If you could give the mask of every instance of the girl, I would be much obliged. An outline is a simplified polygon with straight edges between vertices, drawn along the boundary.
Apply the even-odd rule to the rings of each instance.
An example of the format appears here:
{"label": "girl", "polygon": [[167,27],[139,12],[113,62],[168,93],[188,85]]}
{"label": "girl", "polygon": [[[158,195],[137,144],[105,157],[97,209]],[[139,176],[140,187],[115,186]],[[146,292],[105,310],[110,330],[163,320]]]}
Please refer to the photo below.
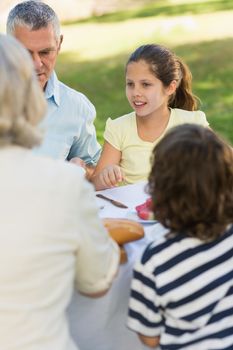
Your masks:
{"label": "girl", "polygon": [[233,164],[233,153],[231,148],[217,137],[210,129],[195,125],[186,124],[179,126],[168,132],[157,146],[153,152],[152,168],[149,178],[149,191],[153,200],[153,211],[158,221],[169,229],[169,233],[164,237],[150,244],[135,267],[131,290],[128,326],[139,334],[141,340],[148,346],[153,347],[159,344],[162,350],[173,350],[214,349],[222,350],[233,349]]}
{"label": "girl", "polygon": [[128,184],[146,180],[150,171],[150,159],[151,153],[154,147],[161,139],[168,129],[176,125],[186,123],[194,123],[208,126],[208,123],[203,112],[197,110],[198,99],[192,94],[191,85],[191,74],[187,66],[173,53],[163,46],[151,44],[139,47],[130,57],[126,65],[126,95],[129,102],[134,111],[126,115],[120,117],[114,120],[108,119],[107,121],[104,135],[105,141],[103,148],[102,154],[93,175],[92,180],[97,190],[103,189],[115,186],[123,181]]}

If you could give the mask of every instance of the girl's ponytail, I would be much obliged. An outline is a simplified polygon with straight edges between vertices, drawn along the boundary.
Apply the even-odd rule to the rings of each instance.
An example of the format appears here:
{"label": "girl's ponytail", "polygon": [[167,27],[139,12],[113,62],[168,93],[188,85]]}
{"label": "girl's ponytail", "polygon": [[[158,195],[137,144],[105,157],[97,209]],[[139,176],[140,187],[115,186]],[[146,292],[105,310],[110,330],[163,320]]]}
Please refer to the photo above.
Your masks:
{"label": "girl's ponytail", "polygon": [[177,57],[177,62],[180,68],[181,76],[179,83],[178,81],[178,86],[175,93],[171,96],[171,98],[169,102],[169,107],[174,108],[178,108],[191,111],[196,110],[197,110],[198,106],[200,102],[199,98],[195,96],[192,92],[192,75],[188,67],[181,59]]}

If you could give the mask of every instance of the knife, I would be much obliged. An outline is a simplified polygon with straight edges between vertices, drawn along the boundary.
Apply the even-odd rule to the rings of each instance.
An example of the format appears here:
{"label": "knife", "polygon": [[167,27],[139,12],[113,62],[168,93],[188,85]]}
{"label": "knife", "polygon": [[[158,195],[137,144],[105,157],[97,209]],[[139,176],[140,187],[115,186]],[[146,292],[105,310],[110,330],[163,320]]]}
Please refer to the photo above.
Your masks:
{"label": "knife", "polygon": [[114,205],[121,208],[128,208],[126,205],[120,202],[107,197],[101,194],[96,194],[96,197],[101,198],[110,202]]}

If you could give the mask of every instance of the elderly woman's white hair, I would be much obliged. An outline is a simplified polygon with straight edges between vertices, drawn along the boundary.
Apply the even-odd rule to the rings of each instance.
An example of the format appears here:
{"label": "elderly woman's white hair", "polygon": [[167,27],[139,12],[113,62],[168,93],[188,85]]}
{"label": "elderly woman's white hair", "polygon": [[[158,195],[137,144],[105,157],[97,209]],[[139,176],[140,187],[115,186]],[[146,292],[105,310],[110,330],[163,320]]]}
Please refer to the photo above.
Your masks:
{"label": "elderly woman's white hair", "polygon": [[37,124],[45,114],[46,108],[46,102],[42,91],[39,85],[34,72],[34,67],[30,55],[22,45],[15,39],[9,35],[0,34],[0,146],[14,144],[30,148],[40,143],[41,137],[39,132],[36,127]]}

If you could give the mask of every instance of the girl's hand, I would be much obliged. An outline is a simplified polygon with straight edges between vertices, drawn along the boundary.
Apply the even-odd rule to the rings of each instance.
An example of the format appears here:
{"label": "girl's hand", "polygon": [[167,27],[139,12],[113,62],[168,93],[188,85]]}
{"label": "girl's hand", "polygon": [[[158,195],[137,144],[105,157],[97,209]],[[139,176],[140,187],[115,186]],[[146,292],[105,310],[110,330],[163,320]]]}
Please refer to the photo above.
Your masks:
{"label": "girl's hand", "polygon": [[114,187],[115,186],[124,179],[124,176],[119,165],[121,160],[121,151],[118,150],[106,141],[105,140],[103,147],[101,155],[94,172],[93,173],[90,178],[90,180],[94,185],[96,190],[102,190],[108,188]]}
{"label": "girl's hand", "polygon": [[101,185],[97,187],[102,187],[102,189],[106,188],[110,188],[116,186],[116,185],[124,180],[124,176],[122,171],[120,167],[117,165],[108,165],[98,174],[99,180],[99,185]]}

